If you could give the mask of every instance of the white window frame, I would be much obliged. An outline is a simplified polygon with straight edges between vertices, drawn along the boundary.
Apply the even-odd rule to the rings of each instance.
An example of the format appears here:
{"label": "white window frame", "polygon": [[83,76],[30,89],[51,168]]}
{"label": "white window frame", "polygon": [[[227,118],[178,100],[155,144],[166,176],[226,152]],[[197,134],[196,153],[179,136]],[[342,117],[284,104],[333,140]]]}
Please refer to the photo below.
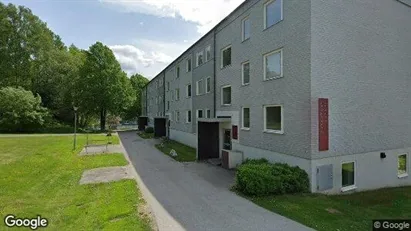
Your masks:
{"label": "white window frame", "polygon": [[[196,82],[196,95],[198,96],[204,94],[204,93],[200,94],[199,91],[199,82],[205,81],[202,79]],[[205,92],[205,88],[204,91]]]}
{"label": "white window frame", "polygon": [[180,100],[180,93],[179,88],[176,88],[175,91],[175,100],[178,101]]}
{"label": "white window frame", "polygon": [[[270,52],[263,55],[263,81],[265,81],[282,78],[283,76],[283,48],[281,48]],[[276,53],[280,53],[280,67],[281,71],[280,76],[274,77],[267,79],[267,75],[266,77],[267,72],[266,68],[267,64],[266,58],[271,55],[276,54]]]}
{"label": "white window frame", "polygon": [[[209,109],[205,109],[205,114],[204,118],[211,118],[211,110]],[[210,112],[210,116],[206,115],[209,113],[207,112]]]}
{"label": "white window frame", "polygon": [[[206,94],[211,92],[211,77],[207,77],[205,80],[205,92]],[[208,81],[206,80],[210,79],[210,86],[208,85]],[[209,90],[206,89],[209,87]]]}
{"label": "white window frame", "polygon": [[199,63],[199,58],[200,54],[199,56],[200,53],[203,57],[203,63],[201,65],[205,64],[204,63],[204,52],[202,51],[198,52],[196,54],[196,67],[200,66]]}
{"label": "white window frame", "polygon": [[[190,72],[192,69],[192,62],[191,58],[192,57],[186,59],[186,72]],[[191,65],[190,71],[189,68],[189,62]]]}
{"label": "white window frame", "polygon": [[[205,62],[207,62],[211,59],[211,45],[208,45],[205,50]],[[207,51],[209,51],[210,55],[210,56],[207,56]]]}
{"label": "white window frame", "polygon": [[[283,20],[283,8],[284,0],[270,0],[266,2],[263,7],[263,13],[264,19],[263,17],[264,23],[264,30],[268,28],[277,24]],[[267,10],[267,6],[270,4],[275,2],[276,1],[281,1],[281,19],[276,23],[267,27],[267,13],[266,15]]]}
{"label": "white window frame", "polygon": [[228,65],[224,67],[223,66],[224,61],[223,63],[224,56],[223,55],[224,51],[232,47],[230,46],[232,45],[229,45],[225,47],[222,49],[221,50],[221,54],[220,52],[221,57],[221,61],[220,65],[221,69],[228,67],[232,65],[232,48],[231,51],[231,63]]}
{"label": "white window frame", "polygon": [[[251,31],[250,32],[250,34],[248,38],[245,38],[245,21],[248,20],[249,20],[250,24],[251,22],[249,16],[247,16],[243,18],[241,24],[242,42],[243,41],[244,41],[248,40],[251,36]],[[251,30],[251,23],[250,25],[250,30]]]}
{"label": "white window frame", "polygon": [[180,66],[178,64],[175,69],[175,74],[176,78],[179,78],[181,74]]}
{"label": "white window frame", "polygon": [[178,110],[176,110],[175,113],[175,122],[180,122],[180,114]]}
{"label": "white window frame", "polygon": [[196,112],[196,117],[198,120],[199,116],[199,111],[202,111],[203,117],[201,118],[204,118],[204,110],[202,109],[197,109]]}
{"label": "white window frame", "polygon": [[[409,160],[408,160],[409,158],[408,153],[401,153],[403,154],[398,154],[397,159],[397,174],[398,178],[404,178],[408,176],[408,171],[409,173],[408,166]],[[398,169],[399,157],[402,156],[405,155],[406,157],[406,161],[405,165],[406,169],[406,172],[402,174],[398,174]]]}
{"label": "white window frame", "polygon": [[[189,116],[189,111],[191,115],[192,113],[192,111],[191,110],[187,110],[186,113],[186,123],[191,123],[192,121],[192,115]],[[190,122],[189,120],[190,117]]]}
{"label": "white window frame", "polygon": [[[188,83],[186,86],[186,98],[188,98],[192,97],[192,86],[191,83]],[[188,86],[191,86],[190,89],[191,93],[190,91],[191,95],[189,97],[189,90]]]}
{"label": "white window frame", "polygon": [[[251,66],[250,61],[245,61],[247,62],[243,62],[241,65],[242,81],[242,86],[246,86],[250,84],[251,78]],[[245,64],[249,64],[249,81],[248,83],[244,83],[244,66]]]}
{"label": "white window frame", "polygon": [[[244,130],[250,130],[251,124],[251,112],[250,107],[242,107],[241,112],[241,117],[242,115],[241,119],[242,119],[241,125],[241,129]],[[245,127],[244,124],[244,109],[247,109],[245,108],[249,109],[249,127]]]}
{"label": "white window frame", "polygon": [[[342,161],[340,166],[341,172],[340,170],[341,176],[341,182],[340,180],[341,186],[341,191],[344,192],[350,191],[355,189],[357,188],[356,185],[357,176],[356,175],[357,169],[357,165],[355,160],[351,160],[353,161]],[[354,169],[354,184],[352,185],[347,186],[343,187],[342,184],[342,169],[343,164],[347,164],[349,163],[353,163]]]}
{"label": "white window frame", "polygon": [[[221,87],[221,105],[224,106],[231,106],[232,102],[232,89],[231,85],[225,85]],[[224,88],[228,88],[229,86],[231,89],[231,94],[230,98],[231,100],[230,104],[224,104],[223,90]]]}
{"label": "white window frame", "polygon": [[[284,134],[284,110],[283,105],[264,105],[263,108],[263,115],[264,121],[263,119],[264,126],[263,124],[264,129],[263,132],[268,133],[280,134]],[[266,125],[267,119],[266,109],[269,107],[280,107],[281,109],[281,130],[277,130],[267,129]]]}

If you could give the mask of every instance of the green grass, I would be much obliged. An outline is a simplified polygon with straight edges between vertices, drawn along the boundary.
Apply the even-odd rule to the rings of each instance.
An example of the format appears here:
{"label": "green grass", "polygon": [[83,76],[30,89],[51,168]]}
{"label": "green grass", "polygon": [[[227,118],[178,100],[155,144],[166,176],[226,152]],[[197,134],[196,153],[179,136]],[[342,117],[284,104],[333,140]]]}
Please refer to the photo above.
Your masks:
{"label": "green grass", "polygon": [[[257,204],[269,210],[277,213],[320,231],[338,230],[342,231],[361,230],[372,230],[372,219],[406,219],[411,217],[411,187],[400,187],[398,188],[390,188],[344,195],[335,195],[329,196],[318,194],[294,195],[289,195],[248,198]],[[329,212],[331,208],[337,212]]]}
{"label": "green grass", "polygon": [[[19,217],[35,217],[39,215],[49,220],[49,230],[151,230],[148,218],[139,216],[138,207],[144,203],[134,180],[125,180],[111,183],[90,185],[79,185],[79,181],[84,170],[101,167],[126,165],[127,163],[122,154],[89,156],[79,157],[78,153],[86,142],[86,135],[79,135],[77,150],[72,151],[72,136],[22,137],[0,138],[0,200],[0,216],[3,217],[7,214],[14,214]],[[113,137],[114,143],[118,143],[118,137]],[[0,225],[4,225],[3,218]]]}
{"label": "green grass", "polygon": [[161,151],[165,154],[170,156],[169,152],[173,149],[177,152],[177,156],[175,157],[171,157],[178,161],[183,162],[191,162],[196,160],[196,149],[172,140],[170,140],[165,142],[164,143],[155,145],[157,149]]}
{"label": "green grass", "polygon": [[143,131],[144,132],[138,132],[137,135],[144,139],[153,139],[154,137],[154,133],[147,133]]}

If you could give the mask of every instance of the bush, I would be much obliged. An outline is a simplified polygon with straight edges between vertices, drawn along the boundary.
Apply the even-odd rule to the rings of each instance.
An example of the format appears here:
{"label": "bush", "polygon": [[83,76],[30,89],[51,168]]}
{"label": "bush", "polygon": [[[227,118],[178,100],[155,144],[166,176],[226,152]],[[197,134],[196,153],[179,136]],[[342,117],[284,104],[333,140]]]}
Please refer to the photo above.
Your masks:
{"label": "bush", "polygon": [[147,127],[145,130],[146,133],[154,133],[154,128],[152,127]]}
{"label": "bush", "polygon": [[259,159],[247,159],[242,163],[245,164],[260,164],[269,163],[269,161],[267,159],[263,158]]}
{"label": "bush", "polygon": [[308,192],[309,188],[309,183],[308,174],[303,170],[298,167],[292,167],[287,164],[278,163],[272,164],[263,158],[259,160],[246,160],[238,169],[236,175],[236,189],[247,195],[256,196],[273,195],[278,194],[295,193]]}
{"label": "bush", "polygon": [[35,97],[31,91],[27,91],[20,87],[18,88],[7,87],[0,89],[0,127],[2,131],[11,132],[16,132],[31,131],[39,129],[43,126],[48,115],[47,109],[41,106],[41,97],[38,95]]}

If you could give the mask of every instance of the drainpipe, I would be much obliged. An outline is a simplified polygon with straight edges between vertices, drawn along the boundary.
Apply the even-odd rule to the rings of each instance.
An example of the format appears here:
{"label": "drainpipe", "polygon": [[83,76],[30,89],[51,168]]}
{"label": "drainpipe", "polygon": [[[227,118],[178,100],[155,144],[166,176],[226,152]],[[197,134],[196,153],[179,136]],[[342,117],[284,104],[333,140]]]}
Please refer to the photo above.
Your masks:
{"label": "drainpipe", "polygon": [[216,32],[215,30],[217,29],[213,29],[213,42],[214,50],[213,48],[214,58],[213,63],[214,69],[213,73],[214,83],[214,92],[213,97],[214,102],[213,106],[214,110],[214,118],[216,118],[216,86]]}

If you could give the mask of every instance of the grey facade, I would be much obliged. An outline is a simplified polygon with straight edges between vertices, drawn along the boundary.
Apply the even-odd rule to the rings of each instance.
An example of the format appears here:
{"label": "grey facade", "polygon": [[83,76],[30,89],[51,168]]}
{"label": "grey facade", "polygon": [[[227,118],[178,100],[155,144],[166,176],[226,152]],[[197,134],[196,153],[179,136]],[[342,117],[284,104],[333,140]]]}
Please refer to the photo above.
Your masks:
{"label": "grey facade", "polygon": [[[387,0],[368,0],[348,2],[340,0],[313,0],[309,1],[287,0],[277,1],[247,0],[239,7],[162,71],[165,85],[164,91],[149,91],[159,75],[147,85],[147,114],[156,113],[149,102],[153,94],[164,94],[164,109],[170,120],[170,137],[196,148],[197,110],[203,110],[203,117],[207,116],[206,109],[210,110],[210,118],[229,117],[231,122],[220,124],[220,137],[227,130],[238,128],[238,139],[232,139],[231,149],[242,154],[244,158],[266,158],[274,162],[283,162],[299,166],[309,173],[312,192],[336,193],[411,184],[408,173],[411,168],[411,106],[411,45],[411,23],[411,5],[407,5],[407,1]],[[328,120],[329,150],[319,151],[318,98],[329,99]],[[281,107],[281,132],[267,132],[266,107],[272,106]],[[281,54],[281,75],[265,81],[266,69],[266,54]],[[265,7],[272,2],[281,2],[281,20],[265,29]],[[196,85],[199,80],[205,81],[210,76],[210,92],[198,94]],[[203,50],[204,58],[208,45],[210,49],[210,59],[197,67],[196,62],[197,53]],[[222,68],[222,50],[231,46],[231,64]],[[406,174],[398,174],[399,155],[406,154]],[[223,104],[222,87],[231,86],[230,104]],[[243,39],[242,28],[245,19],[250,23],[249,38]],[[249,83],[243,84],[243,63],[249,65]],[[243,128],[243,108],[249,108],[249,127]],[[352,164],[354,171],[350,170],[348,183],[342,165]],[[186,72],[186,58],[192,58],[191,71]],[[191,97],[186,97],[186,87],[191,84]],[[180,94],[178,101],[172,95],[178,87]],[[186,120],[187,111],[191,111],[191,123]],[[176,66],[180,66],[180,77],[176,77]],[[179,111],[179,121],[176,121],[174,111]],[[166,87],[170,81],[170,92]],[[382,158],[382,151],[387,157]]]}
{"label": "grey facade", "polygon": [[164,78],[165,80],[164,75],[165,74],[161,73],[158,75],[149,82],[145,88],[146,89],[142,92],[146,91],[146,102],[141,105],[146,105],[146,111],[145,109],[146,115],[142,116],[146,116],[150,119],[149,120],[148,122],[149,126],[154,126],[154,118],[156,117],[160,117],[165,116],[164,107],[165,106],[164,101]]}

